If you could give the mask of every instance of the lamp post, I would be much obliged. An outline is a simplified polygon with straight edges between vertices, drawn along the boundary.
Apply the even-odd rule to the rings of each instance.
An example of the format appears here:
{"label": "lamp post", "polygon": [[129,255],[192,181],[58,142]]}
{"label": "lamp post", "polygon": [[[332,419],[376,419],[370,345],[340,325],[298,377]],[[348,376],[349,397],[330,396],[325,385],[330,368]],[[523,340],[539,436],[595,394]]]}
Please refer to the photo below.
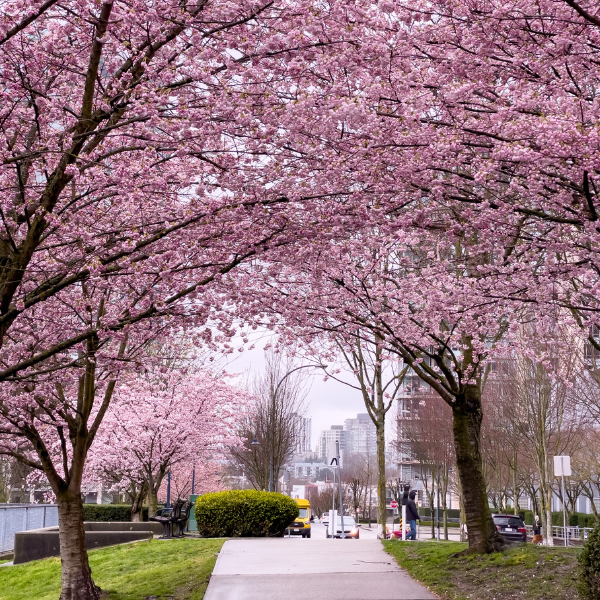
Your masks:
{"label": "lamp post", "polygon": [[166,508],[170,508],[170,504],[171,484],[171,471],[169,468],[167,475],[167,501]]}
{"label": "lamp post", "polygon": [[437,473],[437,506],[436,510],[437,532],[437,538],[439,542],[441,540],[440,531],[440,522],[439,518],[440,504],[440,472],[441,466],[438,466]]}
{"label": "lamp post", "polygon": [[[254,453],[255,448],[259,446],[259,443],[257,439],[257,435],[255,434],[254,438],[250,445],[251,445],[252,450]],[[256,462],[256,458],[254,458],[255,464]]]}
{"label": "lamp post", "polygon": [[274,458],[275,450],[274,446],[275,442],[275,430],[274,432],[275,424],[274,422],[275,418],[275,404],[278,392],[281,386],[286,379],[295,372],[301,369],[308,368],[317,368],[326,369],[328,365],[302,365],[293,369],[284,375],[278,382],[272,395],[271,429],[271,442],[270,465],[269,488],[269,492],[273,491],[277,491],[276,489],[274,469]]}
{"label": "lamp post", "polygon": [[195,493],[195,462],[193,465],[192,479],[191,494],[194,495]]}

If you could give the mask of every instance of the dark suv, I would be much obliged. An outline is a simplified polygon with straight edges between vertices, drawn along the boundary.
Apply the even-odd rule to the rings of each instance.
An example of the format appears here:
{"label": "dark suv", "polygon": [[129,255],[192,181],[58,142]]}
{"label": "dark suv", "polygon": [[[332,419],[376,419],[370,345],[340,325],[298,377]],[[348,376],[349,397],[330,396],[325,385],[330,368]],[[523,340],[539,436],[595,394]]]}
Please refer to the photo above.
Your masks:
{"label": "dark suv", "polygon": [[518,515],[498,514],[493,514],[493,520],[499,532],[507,541],[516,542],[527,542],[527,534],[525,525],[522,519]]}

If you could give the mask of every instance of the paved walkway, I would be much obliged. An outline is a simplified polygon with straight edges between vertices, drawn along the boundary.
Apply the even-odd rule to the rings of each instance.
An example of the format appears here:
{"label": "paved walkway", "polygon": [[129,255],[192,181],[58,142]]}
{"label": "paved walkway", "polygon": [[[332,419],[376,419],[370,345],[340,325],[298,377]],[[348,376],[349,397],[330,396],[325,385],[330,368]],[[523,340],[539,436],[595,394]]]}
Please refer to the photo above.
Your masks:
{"label": "paved walkway", "polygon": [[437,598],[408,576],[383,549],[381,543],[376,539],[344,540],[287,538],[263,539],[232,539],[225,543],[219,556],[205,596],[205,600],[429,600]]}

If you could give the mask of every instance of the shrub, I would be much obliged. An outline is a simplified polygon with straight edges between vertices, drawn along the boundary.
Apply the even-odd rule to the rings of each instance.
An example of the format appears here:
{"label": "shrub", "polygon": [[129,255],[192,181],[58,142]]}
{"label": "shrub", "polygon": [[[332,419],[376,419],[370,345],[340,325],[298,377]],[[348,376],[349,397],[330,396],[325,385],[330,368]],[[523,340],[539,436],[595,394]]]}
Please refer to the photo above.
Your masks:
{"label": "shrub", "polygon": [[280,493],[249,490],[240,490],[209,493],[202,495],[196,500],[195,511],[197,526],[199,534],[204,537],[266,537],[282,535],[287,527],[292,523],[299,513],[298,505],[294,500]]}
{"label": "shrub", "polygon": [[591,600],[600,600],[600,524],[599,522],[588,536],[587,540],[579,557],[580,575],[580,593],[582,597]]}
{"label": "shrub", "polygon": [[[431,508],[427,507],[422,507],[418,509],[420,516],[431,517],[432,512]],[[460,509],[448,509],[447,514],[448,518],[460,518]],[[443,516],[443,511],[440,506],[439,514],[441,519]],[[433,511],[434,518],[436,509],[434,506]],[[401,507],[399,510],[401,511]]]}
{"label": "shrub", "polygon": [[[101,505],[95,504],[83,504],[83,521],[108,522],[131,522],[131,506],[128,504],[105,504]],[[144,521],[148,521],[148,507],[144,505],[142,515]]]}

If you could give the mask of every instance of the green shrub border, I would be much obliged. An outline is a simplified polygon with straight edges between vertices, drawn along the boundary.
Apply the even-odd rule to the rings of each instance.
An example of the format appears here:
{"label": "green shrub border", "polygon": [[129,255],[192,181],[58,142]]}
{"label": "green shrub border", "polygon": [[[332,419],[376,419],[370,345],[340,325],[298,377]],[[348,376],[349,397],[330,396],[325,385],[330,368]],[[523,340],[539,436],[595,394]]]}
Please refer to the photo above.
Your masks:
{"label": "green shrub border", "polygon": [[[572,513],[569,517],[568,525],[572,527],[593,528],[596,524],[596,519],[593,514],[579,513]],[[525,510],[519,510],[518,513],[527,525],[533,525],[534,519],[534,515],[533,511]],[[563,526],[563,515],[562,511],[554,511],[551,517],[552,525],[559,526]],[[448,509],[447,514],[448,518],[460,518],[460,509]],[[432,510],[428,507],[422,507],[418,510],[422,517],[430,517]],[[492,513],[499,513],[500,511],[494,508],[490,509]],[[512,509],[506,509],[505,513],[509,514],[513,513]],[[440,519],[442,519],[443,512],[440,508]],[[432,514],[435,516],[435,507]]]}
{"label": "green shrub border", "polygon": [[589,534],[587,539],[579,556],[579,591],[582,598],[590,600],[600,600],[600,521]]}
{"label": "green shrub border", "polygon": [[230,491],[208,493],[197,497],[195,508],[196,522],[199,534],[203,537],[268,537],[281,536],[289,525],[297,518],[299,511],[296,501],[280,493],[251,490],[234,490]]}
{"label": "green shrub border", "polygon": [[[131,506],[128,504],[83,504],[83,520],[95,522],[131,522]],[[144,505],[142,513],[143,521],[148,521],[148,507]]]}

